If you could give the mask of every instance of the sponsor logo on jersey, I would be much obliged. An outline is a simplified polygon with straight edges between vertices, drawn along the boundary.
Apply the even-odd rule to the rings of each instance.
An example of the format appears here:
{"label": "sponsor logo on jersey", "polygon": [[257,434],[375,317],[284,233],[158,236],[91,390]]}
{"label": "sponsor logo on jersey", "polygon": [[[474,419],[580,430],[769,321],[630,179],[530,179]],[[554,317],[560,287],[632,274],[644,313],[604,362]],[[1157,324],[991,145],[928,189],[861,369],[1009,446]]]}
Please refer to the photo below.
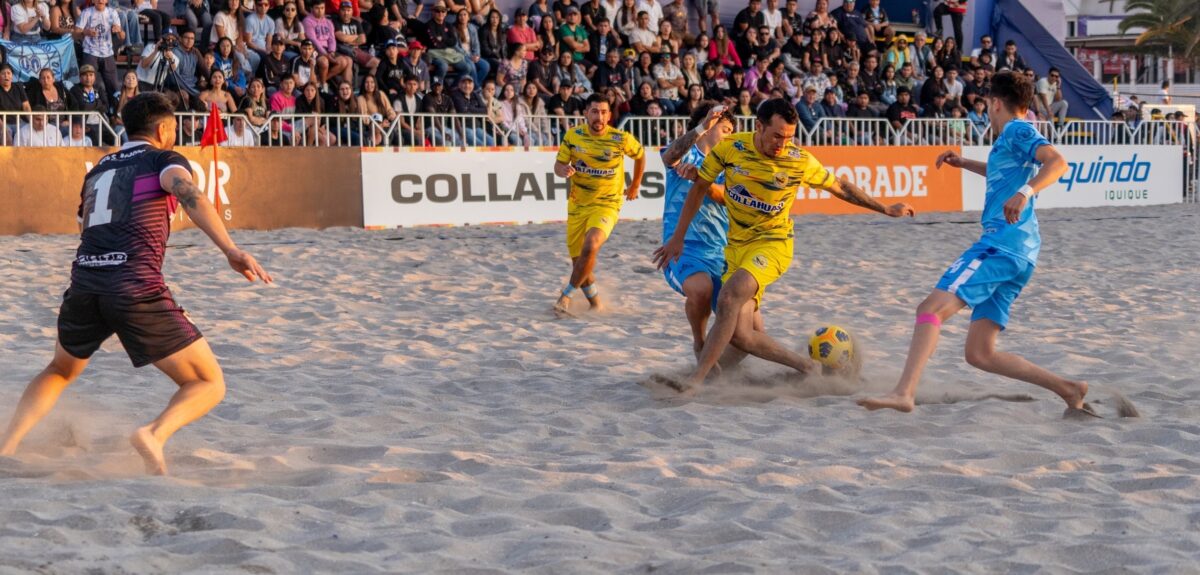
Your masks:
{"label": "sponsor logo on jersey", "polygon": [[776,186],[781,188],[786,186],[789,180],[789,178],[787,174],[783,172],[777,172],[773,174],[773,181]]}
{"label": "sponsor logo on jersey", "polygon": [[748,208],[772,215],[777,214],[783,211],[785,204],[783,200],[775,204],[763,201],[755,197],[746,190],[744,186],[737,185],[732,188],[727,190],[727,197],[732,201]]}
{"label": "sponsor logo on jersey", "polygon": [[742,141],[734,141],[733,143],[733,147],[737,150],[742,152],[746,152],[746,148]]}
{"label": "sponsor logo on jersey", "polygon": [[768,258],[762,254],[756,254],[752,259],[753,264],[760,269],[765,269],[769,262]]}
{"label": "sponsor logo on jersey", "polygon": [[788,151],[788,156],[793,159],[800,159],[803,153],[800,149],[792,149]]}
{"label": "sponsor logo on jersey", "polygon": [[95,255],[81,255],[77,257],[76,264],[82,267],[94,268],[116,266],[123,265],[127,260],[127,254],[123,252],[110,252],[110,253]]}
{"label": "sponsor logo on jersey", "polygon": [[581,160],[578,160],[574,166],[577,173],[585,175],[600,177],[611,177],[616,173],[616,169],[601,169],[593,168],[589,166]]}
{"label": "sponsor logo on jersey", "polygon": [[750,176],[749,171],[737,165],[733,165],[726,168],[736,174],[744,176]]}

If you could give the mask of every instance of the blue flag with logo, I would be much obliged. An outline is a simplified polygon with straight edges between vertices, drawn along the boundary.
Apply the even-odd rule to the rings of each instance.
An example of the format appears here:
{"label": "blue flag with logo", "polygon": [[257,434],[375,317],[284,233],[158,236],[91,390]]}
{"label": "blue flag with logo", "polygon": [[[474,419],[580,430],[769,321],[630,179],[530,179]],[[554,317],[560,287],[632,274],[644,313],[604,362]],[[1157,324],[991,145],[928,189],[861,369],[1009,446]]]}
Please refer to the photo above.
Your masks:
{"label": "blue flag with logo", "polygon": [[74,84],[78,82],[78,67],[72,39],[68,36],[58,40],[51,40],[35,43],[17,43],[1,40],[0,43],[7,53],[7,62],[12,66],[14,73],[14,81],[21,82],[37,78],[42,69],[48,68],[54,71],[56,79]]}

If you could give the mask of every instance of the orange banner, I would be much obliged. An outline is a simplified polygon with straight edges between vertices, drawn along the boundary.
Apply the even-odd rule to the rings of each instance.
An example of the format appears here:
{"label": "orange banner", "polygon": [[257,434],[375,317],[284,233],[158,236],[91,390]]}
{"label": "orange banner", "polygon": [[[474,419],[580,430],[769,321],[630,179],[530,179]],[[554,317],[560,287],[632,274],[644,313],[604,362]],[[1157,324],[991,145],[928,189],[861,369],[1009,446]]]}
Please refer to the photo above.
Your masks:
{"label": "orange banner", "polygon": [[[814,147],[806,149],[837,177],[849,179],[886,206],[899,201],[909,203],[919,212],[962,211],[962,178],[959,170],[935,167],[936,158],[948,149],[961,154],[960,146],[937,146],[933,147]],[[846,203],[825,192],[802,188],[792,207],[792,214],[841,214],[872,213],[868,210]]]}

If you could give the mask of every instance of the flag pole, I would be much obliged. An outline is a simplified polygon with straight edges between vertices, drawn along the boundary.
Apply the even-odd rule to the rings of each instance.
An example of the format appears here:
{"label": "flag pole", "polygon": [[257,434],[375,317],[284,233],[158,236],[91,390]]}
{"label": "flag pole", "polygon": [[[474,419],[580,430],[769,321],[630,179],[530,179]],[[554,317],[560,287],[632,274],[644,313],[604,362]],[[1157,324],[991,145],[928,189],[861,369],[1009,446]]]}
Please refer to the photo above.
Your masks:
{"label": "flag pole", "polygon": [[[214,207],[218,214],[219,219],[224,219],[220,214],[220,184],[218,155],[219,141],[213,144],[213,161],[212,176],[214,180]],[[217,112],[216,102],[209,102],[213,112]],[[218,129],[218,126],[214,126],[214,130]],[[212,115],[219,118],[217,114]]]}

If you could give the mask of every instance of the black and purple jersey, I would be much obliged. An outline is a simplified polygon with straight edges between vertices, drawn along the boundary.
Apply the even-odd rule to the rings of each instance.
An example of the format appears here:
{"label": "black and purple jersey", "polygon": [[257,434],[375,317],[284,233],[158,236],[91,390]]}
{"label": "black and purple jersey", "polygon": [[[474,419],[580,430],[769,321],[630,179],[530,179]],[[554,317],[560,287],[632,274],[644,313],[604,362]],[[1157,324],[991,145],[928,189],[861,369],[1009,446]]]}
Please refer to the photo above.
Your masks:
{"label": "black and purple jersey", "polygon": [[160,186],[160,174],[169,167],[178,166],[191,172],[189,161],[176,152],[157,149],[142,142],[134,142],[103,158],[85,177],[78,216],[83,228],[80,245],[72,269],[72,290],[83,293],[140,297],[156,294],[166,289],[161,270],[172,217],[176,207],[176,199]]}

